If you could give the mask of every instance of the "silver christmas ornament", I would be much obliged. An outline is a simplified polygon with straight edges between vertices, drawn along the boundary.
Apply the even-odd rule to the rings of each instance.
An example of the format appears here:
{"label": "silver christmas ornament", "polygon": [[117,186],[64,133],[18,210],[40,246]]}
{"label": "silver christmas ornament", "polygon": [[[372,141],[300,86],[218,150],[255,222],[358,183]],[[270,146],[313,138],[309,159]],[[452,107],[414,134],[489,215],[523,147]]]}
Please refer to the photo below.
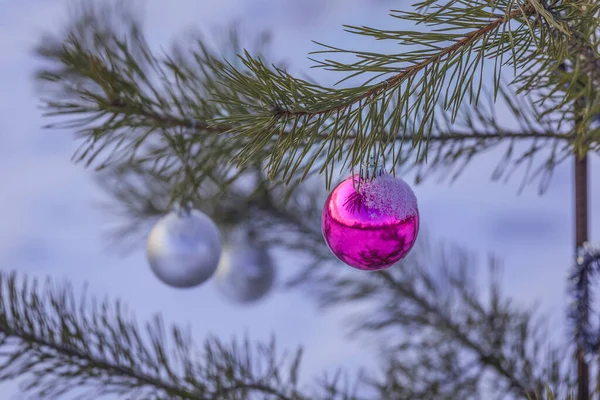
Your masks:
{"label": "silver christmas ornament", "polygon": [[227,298],[235,303],[246,304],[255,302],[267,295],[273,286],[276,274],[272,259],[267,250],[263,247],[250,241],[235,241],[231,244],[226,245],[218,268],[215,274],[214,281],[219,291]]}
{"label": "silver christmas ornament", "polygon": [[155,224],[150,233],[147,243],[147,258],[153,272],[161,281],[170,286],[178,288],[190,288],[202,284],[213,275],[217,268],[221,257],[222,247],[219,230],[215,223],[207,215],[200,211],[187,209],[179,209],[166,215]]}

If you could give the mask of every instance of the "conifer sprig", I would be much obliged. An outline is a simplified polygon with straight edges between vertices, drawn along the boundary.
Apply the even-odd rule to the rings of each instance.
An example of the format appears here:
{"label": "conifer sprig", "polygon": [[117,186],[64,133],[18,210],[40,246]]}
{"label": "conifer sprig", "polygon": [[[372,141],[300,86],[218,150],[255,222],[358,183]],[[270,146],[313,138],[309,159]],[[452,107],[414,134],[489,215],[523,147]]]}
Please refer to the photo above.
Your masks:
{"label": "conifer sprig", "polygon": [[307,271],[292,283],[310,290],[322,304],[330,306],[360,301],[363,311],[352,318],[354,333],[369,334],[369,343],[379,343],[371,351],[381,351],[383,375],[373,372],[349,380],[347,374],[326,375],[312,386],[298,387],[301,350],[288,355],[278,354],[274,342],[252,345],[248,340],[227,342],[209,337],[199,349],[191,338],[190,330],[174,326],[167,328],[158,316],[141,326],[121,302],[97,302],[84,291],[79,297],[69,285],[58,285],[48,280],[43,288],[37,280],[4,273],[0,278],[0,381],[21,379],[21,390],[37,399],[75,398],[94,399],[100,395],[115,394],[131,399],[245,400],[257,395],[266,400],[364,400],[374,398],[406,399],[434,395],[441,399],[467,398],[481,392],[538,399],[548,386],[560,394],[571,389],[568,358],[547,339],[545,320],[539,313],[517,307],[502,295],[496,282],[489,286],[489,302],[481,297],[470,260],[463,251],[436,246],[436,252],[422,250],[393,271],[370,274],[368,278],[328,262]]}
{"label": "conifer sprig", "polygon": [[[427,48],[396,54],[372,54],[329,48],[328,52],[358,56],[360,60],[352,65],[323,60],[320,66],[342,72],[379,74],[384,58],[388,69],[398,70],[387,84],[341,89],[329,89],[295,78],[280,68],[271,69],[265,64],[267,56],[251,56],[248,51],[230,63],[195,36],[192,46],[176,46],[170,54],[156,56],[146,42],[139,21],[124,10],[82,5],[62,37],[46,37],[36,52],[46,61],[37,76],[42,88],[48,91],[44,101],[47,116],[61,118],[48,127],[75,129],[82,144],[74,159],[101,168],[123,164],[141,158],[152,162],[179,166],[173,172],[181,186],[199,186],[215,170],[226,166],[240,173],[263,160],[262,167],[269,170],[269,179],[292,186],[314,174],[326,172],[326,186],[331,186],[335,168],[352,169],[371,152],[381,153],[387,160],[388,169],[416,162],[420,169],[426,162],[440,167],[437,151],[446,154],[444,161],[459,165],[481,150],[505,137],[518,141],[554,138],[566,145],[573,140],[570,130],[558,131],[539,124],[542,119],[531,115],[528,128],[521,131],[509,131],[488,117],[458,110],[466,97],[475,102],[480,96],[482,81],[480,73],[488,57],[496,59],[493,100],[502,87],[500,73],[503,54],[512,54],[511,64],[516,65],[537,40],[527,21],[543,19],[553,31],[563,32],[564,27],[549,16],[541,17],[535,2],[497,2],[493,8],[490,3],[453,1],[443,7],[437,2],[428,1],[416,4],[416,12],[394,12],[394,17],[437,28],[431,32],[385,31],[369,28],[348,27],[351,32],[379,39],[399,41],[407,46],[428,42]],[[195,167],[194,182],[182,182],[187,179],[170,144],[162,139],[166,135],[177,136],[188,159],[203,159]],[[311,112],[345,104],[353,106],[330,115],[319,114],[294,117],[285,111]],[[478,144],[467,151],[454,151],[468,142]],[[358,108],[353,102],[370,92],[372,96],[365,97]],[[515,29],[507,22],[513,18],[517,21]],[[461,112],[466,123],[459,129]]]}
{"label": "conifer sprig", "polygon": [[303,271],[288,283],[293,287],[305,288],[324,307],[345,307],[352,303],[364,313],[354,313],[349,320],[351,331],[360,338],[385,337],[380,348],[380,356],[387,360],[384,379],[375,383],[382,398],[395,397],[406,399],[433,397],[441,399],[478,398],[481,388],[486,387],[485,398],[504,398],[508,397],[542,399],[548,385],[556,393],[569,393],[573,387],[572,366],[568,353],[572,349],[555,347],[548,335],[546,318],[534,309],[522,309],[506,299],[498,280],[499,264],[496,258],[489,258],[490,283],[484,286],[479,279],[472,256],[460,248],[440,243],[433,245],[421,239],[416,250],[396,268],[365,275],[329,264],[319,264]]}
{"label": "conifer sprig", "polygon": [[[504,14],[497,16],[483,11],[490,3],[451,1],[444,5],[428,2],[416,4],[419,13],[399,12],[397,17],[430,26],[445,22],[445,26],[433,32],[418,32],[406,31],[390,32],[367,28],[351,28],[350,32],[365,34],[378,39],[391,39],[407,46],[426,43],[426,48],[395,54],[377,54],[327,47],[327,53],[354,55],[360,60],[351,64],[325,60],[318,65],[335,71],[352,73],[348,77],[364,74],[391,75],[380,83],[372,85],[366,84],[356,87],[341,89],[326,88],[294,77],[278,67],[269,68],[264,61],[247,53],[240,56],[246,68],[242,71],[230,66],[220,71],[222,86],[240,89],[214,97],[221,103],[238,105],[253,112],[225,116],[216,120],[222,123],[235,123],[238,134],[255,139],[246,144],[235,159],[243,164],[274,135],[276,139],[267,168],[272,176],[282,173],[284,178],[298,171],[298,158],[317,157],[327,149],[324,168],[331,172],[337,162],[339,167],[349,169],[362,166],[362,161],[370,157],[389,154],[391,170],[396,166],[401,146],[385,137],[386,132],[397,132],[403,142],[408,129],[418,157],[431,132],[437,107],[448,110],[453,122],[465,97],[476,105],[481,90],[483,67],[487,58],[497,58],[494,81],[499,82],[503,54],[513,54],[512,62],[517,69],[523,56],[532,51],[537,40],[536,31],[525,22],[531,17],[542,18],[532,2],[495,2],[496,7],[504,7]],[[279,133],[292,128],[292,137],[281,138]],[[329,134],[329,139],[315,143],[315,136]],[[548,15],[550,25],[567,29]],[[306,147],[313,144],[318,147],[307,156]],[[520,18],[523,22],[514,28],[509,22]],[[459,28],[464,32],[446,33]]]}
{"label": "conifer sprig", "polygon": [[244,400],[260,394],[264,399],[281,400],[360,400],[341,386],[345,383],[322,379],[314,388],[311,395],[302,394],[298,388],[299,370],[302,353],[300,349],[288,355],[279,353],[274,342],[252,344],[248,339],[227,343],[215,337],[209,337],[200,348],[192,340],[190,330],[175,326],[167,327],[159,316],[140,326],[133,315],[123,303],[106,301],[99,302],[87,295],[85,289],[79,297],[70,285],[54,283],[48,279],[43,287],[37,280],[2,272],[0,281],[0,381],[21,379],[21,390],[37,399],[75,398],[80,399],[96,399],[100,395],[114,394],[130,399]]}

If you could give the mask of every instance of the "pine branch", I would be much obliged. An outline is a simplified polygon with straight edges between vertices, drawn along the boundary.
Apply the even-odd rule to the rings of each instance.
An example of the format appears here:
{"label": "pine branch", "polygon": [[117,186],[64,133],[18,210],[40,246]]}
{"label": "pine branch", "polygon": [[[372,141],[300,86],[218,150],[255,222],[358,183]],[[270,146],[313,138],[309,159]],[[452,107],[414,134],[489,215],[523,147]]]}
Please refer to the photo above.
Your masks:
{"label": "pine branch", "polygon": [[[371,151],[375,149],[392,159],[389,169],[416,158],[426,162],[431,142],[458,143],[468,140],[487,141],[496,138],[535,139],[543,135],[565,141],[572,140],[569,131],[564,135],[551,130],[526,129],[522,132],[490,131],[478,129],[458,130],[448,127],[432,133],[435,111],[449,114],[449,124],[455,122],[460,104],[469,89],[472,102],[480,97],[474,93],[475,71],[482,67],[485,56],[498,57],[521,42],[524,49],[533,40],[531,34],[521,27],[511,33],[506,27],[507,20],[539,12],[533,3],[511,9],[514,3],[506,4],[506,15],[495,15],[491,21],[487,2],[467,7],[460,2],[453,1],[435,11],[428,11],[433,3],[416,5],[427,12],[420,13],[400,12],[396,17],[434,25],[442,23],[460,28],[476,27],[471,33],[455,34],[408,32],[386,32],[386,37],[408,45],[428,41],[432,50],[408,52],[398,56],[351,53],[364,57],[388,57],[393,64],[408,64],[384,90],[381,85],[336,90],[325,89],[292,77],[280,69],[270,72],[259,59],[243,57],[239,70],[206,47],[200,39],[195,39],[197,46],[191,53],[175,49],[172,56],[156,57],[145,42],[139,23],[129,16],[124,17],[106,10],[102,13],[90,6],[79,12],[63,37],[46,38],[36,52],[50,63],[36,74],[42,86],[52,90],[52,96],[46,100],[47,116],[66,116],[72,119],[48,127],[76,128],[84,143],[74,158],[89,165],[102,155],[106,158],[97,164],[100,169],[134,157],[150,143],[155,144],[164,134],[176,135],[189,142],[186,148],[210,148],[211,157],[207,157],[197,183],[221,164],[243,171],[258,160],[269,160],[265,166],[272,180],[297,183],[314,173],[327,171],[326,187],[330,185],[335,164],[341,162],[343,167],[356,166]],[[340,106],[351,104],[373,90],[371,100],[360,109],[330,116],[334,119],[308,118],[304,122],[279,115],[285,104],[308,105],[298,115],[332,102]],[[358,74],[378,69],[365,60],[366,64],[326,66],[342,71],[355,69]],[[371,35],[377,38],[385,31],[362,28],[351,28],[354,33]],[[439,99],[444,80],[443,75],[451,76],[446,99]],[[155,157],[169,153],[169,144],[154,150]],[[427,147],[415,146],[424,139],[425,126],[430,131],[427,135]],[[440,47],[432,43],[454,42],[450,46]],[[411,149],[402,148],[405,141],[413,142]],[[420,71],[426,74],[417,81],[414,75]],[[495,79],[495,94],[500,90],[499,81]],[[394,97],[393,93],[398,93],[402,82],[402,95]],[[503,32],[490,33],[503,26]],[[431,86],[433,91],[417,89]],[[366,136],[365,129],[369,125],[371,132]],[[374,104],[382,98],[381,108]],[[474,46],[481,38],[481,47]],[[501,51],[492,51],[500,45]]]}
{"label": "pine branch", "polygon": [[478,29],[465,34],[462,38],[451,45],[439,50],[437,53],[414,65],[370,88],[364,92],[335,106],[313,111],[276,110],[275,115],[280,118],[289,117],[303,117],[301,116],[313,117],[324,114],[330,114],[344,111],[356,103],[364,101],[368,102],[375,98],[382,92],[395,89],[403,82],[412,77],[432,64],[438,63],[458,52],[463,48],[471,46],[492,31],[496,29],[501,25],[518,18],[531,15],[536,11],[531,3],[527,3],[525,7],[516,9],[510,12],[508,16],[499,17],[482,27]]}
{"label": "pine branch", "polygon": [[521,310],[501,295],[497,281],[489,286],[489,302],[485,303],[478,293],[474,267],[464,252],[446,247],[429,248],[424,244],[418,253],[395,268],[367,276],[321,265],[303,272],[291,285],[305,288],[316,297],[321,305],[330,307],[351,303],[362,304],[365,313],[353,317],[352,322],[355,333],[383,338],[382,354],[389,358],[385,379],[378,385],[382,393],[400,398],[426,398],[433,397],[441,399],[476,398],[482,385],[491,383],[494,390],[487,398],[505,398],[508,394],[521,398],[543,392],[547,382],[562,392],[569,390],[572,378],[565,363],[566,353],[545,340],[544,318],[531,310]]}
{"label": "pine branch", "polygon": [[[247,143],[236,158],[242,164],[258,149],[257,144],[291,126],[297,142],[312,141],[314,135],[324,131],[334,133],[320,148],[329,148],[325,165],[332,171],[335,159],[342,161],[342,143],[338,144],[338,135],[346,137],[356,131],[359,135],[345,151],[346,157],[341,166],[349,168],[357,167],[372,152],[386,152],[387,146],[376,141],[387,125],[393,133],[410,121],[418,109],[425,116],[416,127],[413,146],[417,147],[425,138],[424,133],[431,125],[436,105],[445,85],[445,77],[452,75],[451,81],[456,77],[456,86],[451,96],[451,84],[444,105],[445,109],[451,106],[454,115],[466,93],[471,89],[471,100],[479,96],[473,94],[474,70],[480,68],[487,49],[495,58],[502,53],[491,50],[501,46],[504,33],[488,42],[492,31],[513,18],[534,13],[534,9],[527,5],[498,18],[466,35],[418,34],[411,31],[412,39],[402,39],[403,32],[397,32],[395,37],[402,43],[412,44],[417,37],[427,41],[442,43],[449,40],[456,41],[452,46],[442,48],[434,46],[428,51],[419,50],[398,56],[385,55],[388,64],[408,63],[412,65],[380,84],[339,90],[328,89],[297,79],[280,69],[269,69],[261,60],[246,54],[240,58],[252,75],[241,73],[231,66],[219,71],[224,86],[237,88],[236,93],[215,94],[215,99],[223,104],[238,104],[255,112],[250,114],[225,116],[215,120],[225,124],[235,121],[243,126],[235,128],[240,134],[256,139]],[[279,140],[269,161],[270,177],[282,171],[285,178],[297,170],[295,157],[288,157],[290,146],[295,149],[298,145],[287,140]],[[384,55],[373,55],[373,60],[368,60],[370,54],[333,49],[337,53],[350,53],[367,59],[352,65],[330,62],[327,66],[339,71],[376,72],[386,73],[374,59]],[[471,50],[477,55],[473,63],[466,67]],[[461,15],[468,19],[471,8],[465,7]],[[474,49],[475,44],[482,37],[486,38],[479,49]],[[530,41],[529,35],[521,34],[518,41]],[[429,23],[429,14],[420,15],[422,22]],[[424,74],[417,82],[415,74],[422,70]],[[319,151],[313,152],[313,161],[318,155]],[[450,6],[451,13],[459,13]],[[392,113],[386,115],[388,107]],[[398,103],[391,106],[393,99]],[[513,42],[508,47],[513,48]]]}
{"label": "pine branch", "polygon": [[35,395],[35,399],[53,399],[70,394],[76,398],[96,398],[100,395],[113,394],[125,396],[130,399],[151,399],[240,400],[249,398],[252,393],[261,393],[264,399],[291,400],[317,399],[330,400],[360,399],[338,385],[331,386],[325,391],[315,390],[315,396],[304,396],[297,389],[301,350],[288,357],[277,355],[274,339],[268,344],[251,345],[248,340],[227,344],[216,338],[205,340],[202,353],[194,344],[189,331],[174,326],[167,329],[158,315],[141,330],[134,317],[121,302],[90,302],[85,292],[78,301],[71,287],[67,285],[57,286],[48,280],[44,290],[38,289],[38,281],[3,273],[0,278],[0,381],[26,377],[21,386],[23,391]]}
{"label": "pine branch", "polygon": [[[492,139],[496,140],[507,139],[525,140],[538,139],[555,139],[563,141],[568,141],[573,140],[574,136],[568,133],[558,133],[554,131],[535,130],[523,131],[508,130],[502,131],[488,131],[483,130],[459,131],[450,130],[439,135],[432,135],[428,140],[432,142],[440,142],[461,141],[474,139],[477,140],[488,140]],[[176,116],[140,110],[134,113],[130,107],[129,113],[137,115],[148,120],[148,122],[141,125],[168,128],[185,128],[191,134],[195,133],[202,134],[208,133],[213,134],[221,134],[236,129],[232,127],[210,125],[205,121],[199,121],[188,119],[184,119]],[[414,138],[410,135],[401,136],[397,133],[393,134],[389,132],[383,131],[380,138],[376,141],[388,141],[392,140],[399,141],[406,140],[411,142]],[[355,132],[344,137],[340,136],[336,139],[343,140],[354,140],[358,138],[358,134]],[[285,130],[276,134],[277,136],[284,137],[294,134],[289,130]],[[320,139],[327,139],[333,136],[328,133],[320,133],[315,136]],[[116,113],[120,113],[120,107],[115,106],[108,110]],[[126,107],[123,103],[122,107]]]}
{"label": "pine branch", "polygon": [[[523,73],[514,80],[519,87],[518,94],[536,93],[539,98],[536,103],[542,117],[552,116],[556,127],[560,130],[563,125],[569,125],[571,130],[576,131],[571,121],[581,118],[580,133],[573,144],[576,152],[597,151],[600,134],[597,124],[597,117],[600,112],[600,105],[597,100],[597,93],[600,86],[600,77],[597,72],[598,60],[598,39],[595,34],[600,26],[600,5],[596,3],[584,3],[573,1],[550,1],[545,6],[550,14],[567,26],[571,34],[566,41],[553,27],[546,26],[544,42],[548,45],[534,52],[524,64]],[[586,103],[586,107],[580,108],[573,106],[578,102]],[[578,110],[576,116],[573,110]]]}

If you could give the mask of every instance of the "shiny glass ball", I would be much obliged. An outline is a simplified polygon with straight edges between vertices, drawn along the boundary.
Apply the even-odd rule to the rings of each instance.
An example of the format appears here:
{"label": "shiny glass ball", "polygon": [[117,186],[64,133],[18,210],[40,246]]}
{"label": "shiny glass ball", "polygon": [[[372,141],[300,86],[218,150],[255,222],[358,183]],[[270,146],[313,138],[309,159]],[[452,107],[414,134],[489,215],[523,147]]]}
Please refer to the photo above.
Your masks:
{"label": "shiny glass ball", "polygon": [[331,192],[326,201],[322,213],[322,230],[325,241],[330,249],[337,258],[346,264],[357,269],[373,271],[388,268],[405,257],[413,247],[419,231],[419,215],[416,197],[408,184],[399,178],[385,174],[368,181],[355,175],[344,180]]}
{"label": "shiny glass ball", "polygon": [[147,258],[151,268],[156,277],[169,286],[180,288],[189,288],[200,285],[209,279],[216,270],[221,256],[222,248],[219,229],[209,216],[198,210],[181,210],[171,212],[160,219],[151,230],[147,243]]}
{"label": "shiny glass ball", "polygon": [[272,258],[266,249],[261,245],[240,241],[225,246],[220,263],[214,278],[215,283],[218,289],[226,298],[235,303],[242,304],[253,303],[265,297],[271,290],[275,282],[276,272]]}

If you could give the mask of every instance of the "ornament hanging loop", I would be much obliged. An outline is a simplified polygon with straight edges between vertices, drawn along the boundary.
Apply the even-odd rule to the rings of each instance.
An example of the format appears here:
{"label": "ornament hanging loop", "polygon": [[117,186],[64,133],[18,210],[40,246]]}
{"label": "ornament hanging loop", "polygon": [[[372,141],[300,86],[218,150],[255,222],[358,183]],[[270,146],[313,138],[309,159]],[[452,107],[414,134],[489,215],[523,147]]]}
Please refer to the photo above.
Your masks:
{"label": "ornament hanging loop", "polygon": [[[189,164],[191,149],[186,148],[186,144],[182,134],[170,134],[164,131],[163,135],[166,140],[173,149],[182,165],[183,171],[183,179],[177,184],[184,188],[195,188],[194,179],[194,175]],[[184,189],[180,194],[180,199],[174,207],[174,210],[178,216],[189,216],[193,208],[193,204],[194,194],[192,190],[188,189]],[[196,127],[197,123],[196,119],[189,119],[190,127],[193,131]]]}
{"label": "ornament hanging loop", "polygon": [[189,216],[191,213],[193,209],[193,204],[192,202],[188,200],[182,199],[180,202],[175,205],[174,210],[179,217]]}
{"label": "ornament hanging loop", "polygon": [[363,171],[367,170],[366,171],[366,177],[362,171],[359,175],[362,179],[366,179],[378,177],[382,176],[387,174],[385,167],[385,161],[383,155],[377,156],[370,156],[368,161],[364,163],[364,167]]}
{"label": "ornament hanging loop", "polygon": [[254,242],[257,238],[257,234],[256,230],[252,227],[248,227],[246,231],[246,238],[250,241]]}

